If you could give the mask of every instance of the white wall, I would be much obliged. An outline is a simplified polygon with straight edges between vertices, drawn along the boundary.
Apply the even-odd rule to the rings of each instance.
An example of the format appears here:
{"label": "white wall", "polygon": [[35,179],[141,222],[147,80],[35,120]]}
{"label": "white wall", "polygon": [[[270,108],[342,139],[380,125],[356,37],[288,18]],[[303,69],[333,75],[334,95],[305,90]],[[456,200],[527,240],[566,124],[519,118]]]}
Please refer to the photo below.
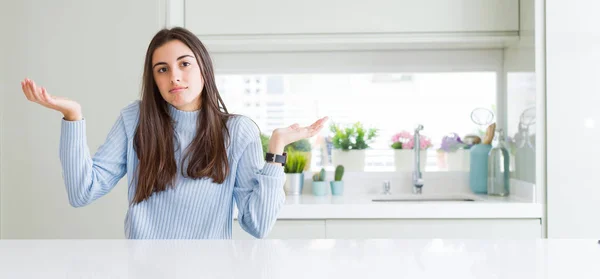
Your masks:
{"label": "white wall", "polygon": [[600,111],[598,107],[600,103],[600,86],[598,82],[600,74],[600,18],[598,14],[600,2],[580,0],[567,1],[557,0],[546,0],[546,57],[547,145],[547,170],[548,238],[591,238],[598,239],[600,235],[600,179],[598,175],[600,152],[599,142],[600,136]]}
{"label": "white wall", "polygon": [[50,94],[65,96],[80,101],[87,124],[88,146],[94,154],[116,119],[120,109],[139,96],[144,55],[150,39],[164,24],[164,0],[132,0],[78,1],[56,0],[24,0],[19,1],[6,1],[1,10],[10,11],[10,33],[2,32],[4,48],[7,44],[11,50],[0,53],[6,61],[1,68],[11,70],[2,74],[4,78],[3,98],[0,110],[4,116],[0,121],[2,133],[0,139],[1,153],[0,222],[0,238],[124,238],[123,223],[127,207],[126,180],[122,180],[112,193],[84,208],[73,208],[69,205],[61,174],[61,167],[58,154],[61,114],[27,101],[21,91],[20,81],[27,76],[47,88]]}
{"label": "white wall", "polygon": [[[6,67],[1,67],[0,70],[0,159],[2,156],[2,140],[3,128],[2,122],[3,116],[3,111],[4,95],[7,94],[5,87],[6,82],[5,81],[6,76],[10,69]],[[11,37],[10,34],[12,34],[8,26],[11,18],[8,12],[8,6],[5,2],[0,2],[0,34],[9,38]],[[7,65],[6,61],[7,57],[6,53],[10,53],[12,49],[12,44],[5,44],[3,39],[0,45],[0,65]],[[2,187],[2,160],[0,160],[0,190]],[[0,213],[1,211],[1,197],[0,195]],[[1,231],[1,219],[0,220],[0,233]],[[1,189],[0,192],[1,195]],[[1,218],[1,212],[0,217]]]}

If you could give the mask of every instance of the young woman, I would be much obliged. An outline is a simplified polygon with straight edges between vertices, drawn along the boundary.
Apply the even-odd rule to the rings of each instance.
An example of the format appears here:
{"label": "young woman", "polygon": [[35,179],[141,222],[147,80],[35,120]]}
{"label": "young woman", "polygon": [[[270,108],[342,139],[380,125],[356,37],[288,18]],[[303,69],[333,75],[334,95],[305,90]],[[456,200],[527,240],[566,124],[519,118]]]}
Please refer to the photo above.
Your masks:
{"label": "young woman", "polygon": [[128,178],[128,197],[130,204],[125,220],[125,236],[132,239],[168,239],[231,238],[234,199],[239,212],[237,221],[245,231],[258,238],[264,238],[271,229],[285,200],[283,186],[285,178],[282,165],[285,161],[284,146],[290,143],[313,136],[321,130],[327,118],[322,118],[306,128],[296,124],[274,130],[269,143],[267,158],[263,158],[262,146],[258,126],[247,117],[228,113],[216,87],[212,63],[207,51],[199,39],[185,28],[177,28],[160,30],[150,42],[145,59],[141,99],[123,108],[105,141],[92,157],[89,152],[86,137],[86,123],[80,106],[76,101],[50,95],[44,87],[37,86],[32,80],[26,79],[22,82],[22,89],[28,100],[62,113],[60,156],[64,179],[70,204],[75,207],[85,206],[108,193],[126,173]]}

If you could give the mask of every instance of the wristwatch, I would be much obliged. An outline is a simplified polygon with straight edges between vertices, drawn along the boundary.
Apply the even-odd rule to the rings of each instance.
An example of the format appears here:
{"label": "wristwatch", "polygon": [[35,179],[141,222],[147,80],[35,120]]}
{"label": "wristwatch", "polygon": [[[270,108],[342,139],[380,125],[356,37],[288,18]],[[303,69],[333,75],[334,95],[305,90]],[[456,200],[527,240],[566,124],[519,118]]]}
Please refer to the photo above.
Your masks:
{"label": "wristwatch", "polygon": [[265,158],[266,161],[268,162],[272,162],[281,163],[283,167],[284,166],[285,166],[287,158],[287,154],[285,151],[282,155],[270,153],[267,152]]}

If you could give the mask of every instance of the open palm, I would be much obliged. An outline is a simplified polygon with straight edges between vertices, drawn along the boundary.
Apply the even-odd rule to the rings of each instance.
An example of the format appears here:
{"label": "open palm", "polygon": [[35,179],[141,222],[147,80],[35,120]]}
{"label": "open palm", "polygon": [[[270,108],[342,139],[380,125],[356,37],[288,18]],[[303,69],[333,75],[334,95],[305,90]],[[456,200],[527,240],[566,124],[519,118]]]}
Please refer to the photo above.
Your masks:
{"label": "open palm", "polygon": [[297,124],[294,124],[284,128],[278,128],[273,131],[273,135],[276,136],[280,140],[286,145],[295,142],[299,140],[308,138],[312,137],[318,133],[323,127],[325,123],[328,119],[328,117],[324,117],[314,122],[314,123],[309,126],[302,127]]}
{"label": "open palm", "polygon": [[62,113],[66,116],[72,116],[78,118],[81,114],[81,108],[80,104],[72,100],[63,97],[53,96],[48,93],[44,87],[38,87],[33,80],[26,79],[21,82],[23,92],[28,100],[39,104],[45,107],[58,111]]}

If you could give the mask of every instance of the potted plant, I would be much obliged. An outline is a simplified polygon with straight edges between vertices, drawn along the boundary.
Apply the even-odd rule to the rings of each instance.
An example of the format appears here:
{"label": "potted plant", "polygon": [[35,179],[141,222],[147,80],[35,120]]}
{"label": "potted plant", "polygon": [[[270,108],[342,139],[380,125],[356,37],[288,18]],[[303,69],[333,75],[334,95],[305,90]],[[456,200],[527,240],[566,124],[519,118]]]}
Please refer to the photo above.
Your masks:
{"label": "potted plant", "polygon": [[470,157],[469,150],[472,145],[469,145],[463,142],[459,135],[456,133],[450,133],[442,138],[440,149],[438,149],[438,154],[444,154],[443,158],[445,161],[445,165],[448,171],[468,171],[470,166]]}
{"label": "potted plant", "polygon": [[306,158],[307,159],[305,167],[305,172],[309,170],[311,166],[312,148],[311,144],[308,139],[302,139],[295,142],[289,144],[285,146],[285,152],[289,153],[291,151],[296,151],[302,153]]}
{"label": "potted plant", "polygon": [[344,166],[340,165],[337,165],[335,170],[334,181],[330,181],[331,191],[332,195],[342,195],[344,190],[344,183],[342,179],[344,174]]}
{"label": "potted plant", "polygon": [[[407,131],[403,131],[392,136],[392,142],[391,147],[394,151],[394,160],[396,171],[413,171],[414,167],[414,135]],[[427,162],[427,149],[432,146],[431,140],[427,137],[421,134],[419,139],[420,143],[420,166],[421,170],[424,170]]]}
{"label": "potted plant", "polygon": [[318,196],[323,196],[327,194],[327,190],[326,186],[325,177],[326,176],[324,167],[323,169],[322,167],[321,170],[313,175],[312,191],[313,195]]}
{"label": "potted plant", "polygon": [[376,138],[378,130],[373,128],[365,129],[359,121],[349,127],[343,128],[334,123],[330,127],[331,132],[334,134],[332,140],[333,147],[332,154],[332,165],[339,165],[343,163],[348,171],[363,171],[365,164],[365,152],[371,142]]}
{"label": "potted plant", "polygon": [[302,193],[304,181],[304,174],[303,172],[306,164],[306,160],[305,156],[301,153],[295,151],[291,151],[291,152],[287,154],[287,161],[284,167],[284,172],[286,176],[286,180],[284,186],[284,190],[287,195],[301,195]]}
{"label": "potted plant", "polygon": [[260,136],[261,141],[263,150],[263,158],[265,157],[267,152],[270,138],[268,135],[264,134],[261,133]]}

